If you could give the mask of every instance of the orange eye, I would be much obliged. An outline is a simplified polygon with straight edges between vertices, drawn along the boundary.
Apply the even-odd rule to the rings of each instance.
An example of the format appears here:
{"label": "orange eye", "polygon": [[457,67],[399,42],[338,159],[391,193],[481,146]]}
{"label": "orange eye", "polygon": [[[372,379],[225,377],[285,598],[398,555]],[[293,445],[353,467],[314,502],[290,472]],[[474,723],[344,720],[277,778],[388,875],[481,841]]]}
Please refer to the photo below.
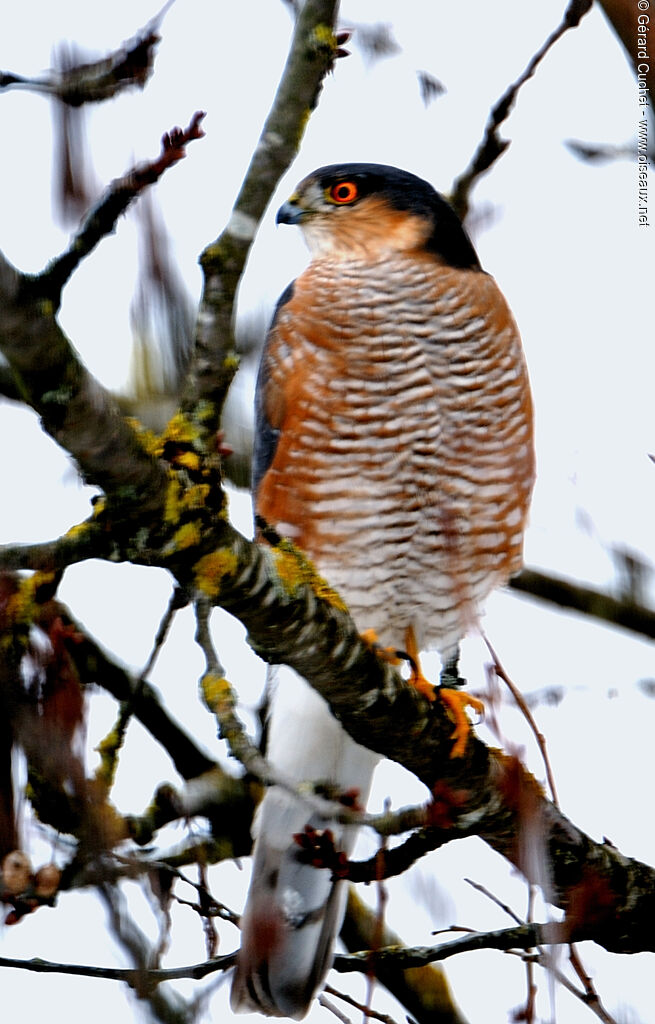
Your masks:
{"label": "orange eye", "polygon": [[358,197],[359,193],[357,185],[351,181],[345,181],[332,186],[329,191],[330,198],[337,204],[347,204],[352,202]]}

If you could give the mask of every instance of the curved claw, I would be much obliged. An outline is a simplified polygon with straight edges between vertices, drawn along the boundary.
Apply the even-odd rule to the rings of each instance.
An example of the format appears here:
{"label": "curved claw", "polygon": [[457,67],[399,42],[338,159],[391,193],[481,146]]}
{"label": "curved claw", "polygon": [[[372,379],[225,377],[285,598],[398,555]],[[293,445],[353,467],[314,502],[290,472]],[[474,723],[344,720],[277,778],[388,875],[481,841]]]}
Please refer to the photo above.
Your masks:
{"label": "curved claw", "polygon": [[443,687],[438,689],[438,695],[445,704],[455,724],[455,728],[451,736],[454,742],[450,754],[450,758],[461,757],[465,752],[471,728],[471,723],[466,713],[466,708],[471,707],[479,714],[483,713],[484,705],[482,701],[463,691]]}

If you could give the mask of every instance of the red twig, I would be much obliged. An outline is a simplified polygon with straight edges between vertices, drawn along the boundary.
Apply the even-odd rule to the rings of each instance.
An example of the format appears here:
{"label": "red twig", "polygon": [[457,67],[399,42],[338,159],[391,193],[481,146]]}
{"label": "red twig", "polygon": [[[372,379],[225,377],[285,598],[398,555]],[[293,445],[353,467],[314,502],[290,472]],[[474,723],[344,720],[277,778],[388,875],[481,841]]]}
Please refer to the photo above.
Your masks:
{"label": "red twig", "polygon": [[493,660],[493,667],[497,675],[505,684],[508,688],[533,733],[543,760],[548,784],[553,804],[559,809],[558,800],[554,777],[547,752],[545,738],[539,729],[529,708],[520,691],[508,675],[501,663],[495,650],[486,635],[482,632],[482,637]]}
{"label": "red twig", "polygon": [[118,187],[132,184],[135,189],[135,193],[158,180],[167,169],[186,156],[186,146],[191,142],[204,137],[205,133],[201,126],[202,121],[206,115],[204,111],[196,111],[189,124],[185,129],[176,126],[162,136],[160,155],[154,160],[137,166],[124,177],[113,184]]}

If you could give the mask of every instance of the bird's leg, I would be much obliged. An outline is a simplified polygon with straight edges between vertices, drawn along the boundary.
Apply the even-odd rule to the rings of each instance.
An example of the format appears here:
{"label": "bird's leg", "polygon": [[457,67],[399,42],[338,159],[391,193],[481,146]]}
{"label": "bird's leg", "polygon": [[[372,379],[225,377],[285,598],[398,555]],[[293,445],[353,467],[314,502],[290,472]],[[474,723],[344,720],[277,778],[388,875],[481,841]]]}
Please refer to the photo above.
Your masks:
{"label": "bird's leg", "polygon": [[437,688],[434,684],[430,683],[424,675],[421,667],[418,646],[413,627],[409,625],[405,632],[405,641],[406,657],[410,664],[411,670],[409,682],[416,689],[427,699],[432,702],[436,700],[437,694],[436,692]]}
{"label": "bird's leg", "polygon": [[412,668],[411,682],[427,699],[432,701],[439,697],[446,706],[449,716],[453,719],[455,728],[451,736],[453,744],[450,754],[451,758],[462,756],[465,752],[471,728],[471,724],[466,712],[466,707],[471,707],[478,713],[482,713],[485,707],[481,701],[461,689],[466,681],[458,672],[459,649],[444,663],[438,686],[431,685],[421,672],[418,648],[413,628],[409,626],[405,636],[407,652]]}
{"label": "bird's leg", "polygon": [[458,689],[466,684],[466,679],[460,675],[458,666],[460,654],[459,644],[455,649],[453,654],[444,662],[440,675],[439,686],[442,687]]}

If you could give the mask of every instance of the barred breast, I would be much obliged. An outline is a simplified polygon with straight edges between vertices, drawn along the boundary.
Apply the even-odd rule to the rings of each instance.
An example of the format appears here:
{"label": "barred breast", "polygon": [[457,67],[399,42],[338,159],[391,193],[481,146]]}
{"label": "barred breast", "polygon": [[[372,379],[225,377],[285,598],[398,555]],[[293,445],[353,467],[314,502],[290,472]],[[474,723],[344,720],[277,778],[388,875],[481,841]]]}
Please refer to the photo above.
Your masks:
{"label": "barred breast", "polygon": [[479,606],[491,590],[520,568],[525,520],[534,477],[531,395],[519,335],[504,298],[492,277],[479,270],[461,270],[440,265],[431,255],[412,253],[381,261],[317,259],[296,282],[292,298],[281,308],[268,340],[262,367],[264,411],[279,438],[272,462],[258,486],[258,513],[301,547],[347,602],[360,630],[374,627],[383,643],[402,647],[407,627],[412,625],[421,648],[432,647],[447,655],[477,617]]}

